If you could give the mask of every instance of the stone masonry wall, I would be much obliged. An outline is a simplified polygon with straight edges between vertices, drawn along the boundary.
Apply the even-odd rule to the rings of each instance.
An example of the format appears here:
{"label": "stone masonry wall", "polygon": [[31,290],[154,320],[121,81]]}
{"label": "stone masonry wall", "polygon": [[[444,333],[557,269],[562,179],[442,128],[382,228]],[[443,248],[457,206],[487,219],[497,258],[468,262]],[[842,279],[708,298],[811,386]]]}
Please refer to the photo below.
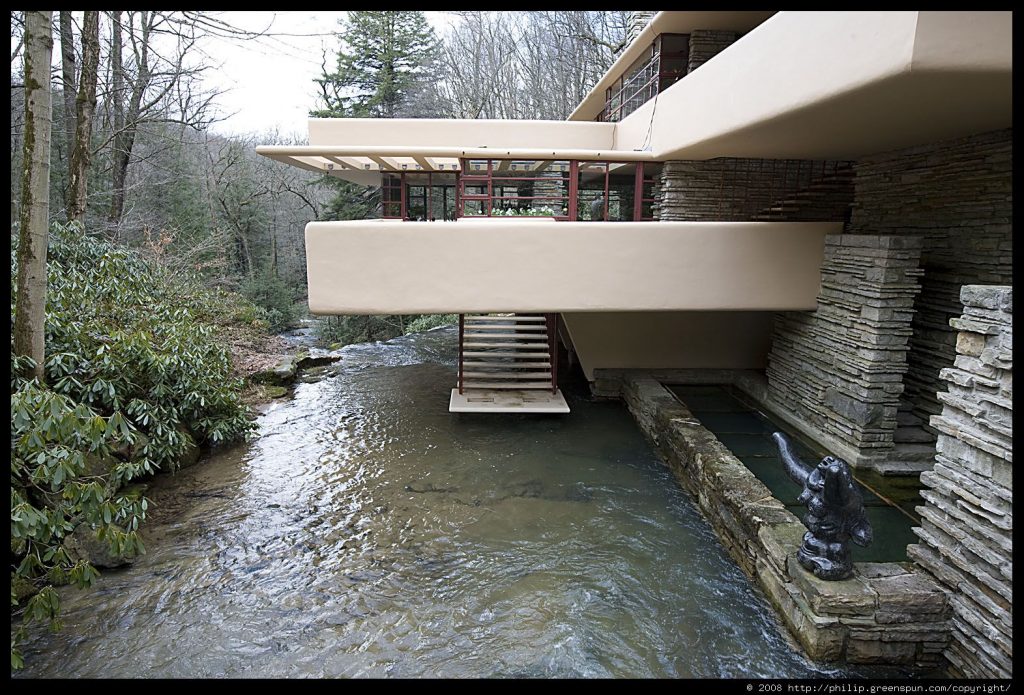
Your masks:
{"label": "stone masonry wall", "polygon": [[806,529],[797,518],[708,430],[650,373],[604,370],[604,393],[619,393],[639,425],[683,486],[691,495],[733,559],[762,588],[785,624],[813,659],[830,660],[843,659],[855,663],[895,663],[929,667],[938,665],[949,638],[949,610],[945,593],[936,581],[909,563],[854,563],[855,575],[849,580],[829,582],[818,579],[798,565],[794,556]]}
{"label": "stone masonry wall", "polygon": [[[709,160],[678,160],[664,162],[660,179],[659,219],[663,221],[746,221],[773,205],[813,186],[842,167],[842,162],[812,162],[808,160],[772,160],[729,158],[718,158]],[[796,221],[843,220],[852,200],[852,188],[839,185],[816,191],[776,218]]]}
{"label": "stone masonry wall", "polygon": [[696,29],[691,32],[689,39],[689,50],[687,72],[692,72],[733,43],[739,38],[740,34],[736,32],[715,30]]}
{"label": "stone masonry wall", "polygon": [[657,13],[657,11],[631,11],[628,15],[626,36],[623,48],[629,45],[638,36]]}
{"label": "stone masonry wall", "polygon": [[917,508],[922,516],[922,527],[915,530],[922,542],[908,547],[909,556],[949,588],[953,615],[953,640],[946,652],[949,662],[965,676],[975,678],[1012,677],[1012,287],[967,285],[960,291],[965,313],[949,322],[957,332],[955,365],[940,372],[949,389],[938,395],[944,409],[930,421],[939,434],[934,469],[921,475],[925,505]]}
{"label": "stone masonry wall", "polygon": [[923,237],[922,266],[925,270],[921,293],[916,300],[910,349],[910,368],[904,380],[906,387],[900,407],[926,423],[929,417],[942,411],[936,393],[944,388],[939,370],[952,366],[955,354],[956,335],[948,321],[960,313],[960,287],[966,284],[1009,284],[1012,279],[1012,128],[864,157],[855,165],[855,194],[849,231],[856,234],[911,235]]}
{"label": "stone masonry wall", "polygon": [[870,467],[892,450],[898,403],[902,392],[914,298],[918,291],[920,239],[912,237],[888,237],[853,235],[826,236],[818,309],[813,312],[790,312],[778,314],[768,358],[768,400],[780,410],[789,413],[817,434],[817,438],[855,466]]}

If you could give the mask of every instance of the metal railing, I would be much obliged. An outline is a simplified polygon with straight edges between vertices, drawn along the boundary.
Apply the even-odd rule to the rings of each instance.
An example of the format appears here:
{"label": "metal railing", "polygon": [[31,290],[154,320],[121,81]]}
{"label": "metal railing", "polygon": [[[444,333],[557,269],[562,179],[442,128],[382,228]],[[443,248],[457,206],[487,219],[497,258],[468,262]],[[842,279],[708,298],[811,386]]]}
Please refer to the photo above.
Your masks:
{"label": "metal railing", "polygon": [[[605,103],[605,107],[598,116],[598,121],[613,122],[620,121],[655,96],[659,77],[660,55],[657,51],[650,60],[642,66],[638,70],[615,94],[607,97]],[[633,90],[627,98],[623,99],[622,95],[631,89]],[[635,87],[643,79],[641,86]]]}
{"label": "metal railing", "polygon": [[551,313],[545,315],[547,329],[548,333],[549,353],[549,362],[551,366],[551,378],[552,394],[557,393],[558,363],[558,313]]}

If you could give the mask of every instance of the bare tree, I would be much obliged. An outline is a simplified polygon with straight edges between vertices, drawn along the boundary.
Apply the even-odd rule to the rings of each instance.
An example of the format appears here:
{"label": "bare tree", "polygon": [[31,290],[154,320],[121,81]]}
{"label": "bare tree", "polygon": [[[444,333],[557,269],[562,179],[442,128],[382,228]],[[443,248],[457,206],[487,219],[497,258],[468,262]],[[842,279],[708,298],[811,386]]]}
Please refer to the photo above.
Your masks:
{"label": "bare tree", "polygon": [[[124,215],[127,174],[139,126],[144,123],[175,121],[201,130],[212,122],[209,107],[216,93],[203,93],[198,84],[199,77],[206,67],[189,66],[188,60],[199,36],[197,29],[198,14],[184,20],[171,14],[152,11],[126,12],[123,20],[120,11],[112,13],[111,71],[113,87],[110,94],[112,105],[112,197],[107,220],[117,229]],[[156,45],[158,39],[174,44],[174,48],[166,57]],[[125,60],[124,40],[126,36],[130,47],[129,60]]]}
{"label": "bare tree", "polygon": [[456,13],[460,21],[446,37],[444,48],[439,57],[442,77],[435,86],[443,115],[460,118],[535,118],[560,120],[566,118],[612,64],[624,41],[627,12],[554,11],[521,13],[472,11]]}
{"label": "bare tree", "polygon": [[69,157],[72,150],[75,133],[75,98],[77,77],[76,60],[72,15],[71,11],[59,11],[59,19],[62,67],[62,94],[64,105],[64,148]]}
{"label": "bare tree", "polygon": [[21,53],[24,46],[24,12],[11,10],[11,26],[12,40],[16,46],[12,49],[11,60],[12,65],[21,57]]}
{"label": "bare tree", "polygon": [[16,304],[13,331],[13,350],[16,355],[31,357],[36,364],[31,373],[40,380],[44,380],[46,273],[49,203],[49,164],[52,115],[51,104],[50,67],[53,47],[52,26],[52,11],[28,11],[25,16],[25,60],[24,64],[25,118],[21,216],[17,256],[18,268]]}
{"label": "bare tree", "polygon": [[91,142],[93,119],[97,101],[96,95],[98,75],[99,51],[99,12],[86,10],[84,14],[82,33],[82,62],[80,86],[76,101],[76,115],[72,122],[76,124],[73,146],[70,154],[68,208],[68,219],[83,222],[86,210],[88,165],[91,157]]}

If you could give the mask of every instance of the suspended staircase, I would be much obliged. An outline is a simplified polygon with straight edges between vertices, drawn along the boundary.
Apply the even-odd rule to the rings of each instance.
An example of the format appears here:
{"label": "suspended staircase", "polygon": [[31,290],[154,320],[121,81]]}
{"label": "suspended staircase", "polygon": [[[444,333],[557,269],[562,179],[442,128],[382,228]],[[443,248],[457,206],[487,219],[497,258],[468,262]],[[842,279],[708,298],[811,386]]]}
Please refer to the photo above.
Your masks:
{"label": "suspended staircase", "polygon": [[459,357],[457,386],[452,390],[449,412],[487,412],[568,413],[569,408],[557,384],[557,314],[461,314],[459,324]]}

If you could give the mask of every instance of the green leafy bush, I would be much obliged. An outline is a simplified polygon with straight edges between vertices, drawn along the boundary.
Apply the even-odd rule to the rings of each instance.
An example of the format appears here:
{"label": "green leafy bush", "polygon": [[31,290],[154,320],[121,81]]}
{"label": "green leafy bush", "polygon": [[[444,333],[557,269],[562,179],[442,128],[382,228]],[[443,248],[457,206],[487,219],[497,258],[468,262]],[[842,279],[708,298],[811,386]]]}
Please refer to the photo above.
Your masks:
{"label": "green leafy bush", "polygon": [[[12,343],[11,436],[12,611],[29,595],[23,621],[50,619],[56,628],[60,602],[50,585],[71,582],[87,587],[98,574],[88,561],[69,553],[65,539],[82,525],[108,544],[112,554],[129,555],[145,551],[136,533],[149,504],[143,497],[117,493],[126,481],[158,469],[171,470],[189,447],[238,440],[254,428],[239,398],[242,382],[231,377],[229,354],[215,339],[212,326],[203,319],[218,314],[219,295],[167,277],[162,270],[131,252],[83,235],[78,227],[55,225],[50,234],[47,295],[45,385],[23,377],[32,360],[15,357]],[[24,634],[24,621],[12,635],[12,669],[22,665],[16,646]],[[12,251],[12,321],[14,309],[16,262]]]}
{"label": "green leafy bush", "polygon": [[298,318],[299,308],[296,304],[296,294],[295,289],[288,286],[279,276],[269,273],[262,273],[245,280],[241,287],[241,293],[248,299],[265,311],[265,318],[268,322],[271,331],[278,332],[286,329],[294,324]]}
{"label": "green leafy bush", "polygon": [[458,314],[429,314],[425,315],[349,315],[320,317],[315,326],[315,331],[320,345],[327,347],[334,345],[345,345],[353,343],[386,340],[409,333],[424,331],[433,328],[458,322]]}
{"label": "green leafy bush", "polygon": [[420,332],[447,325],[457,324],[459,319],[457,314],[429,314],[418,316],[407,325],[407,333]]}

